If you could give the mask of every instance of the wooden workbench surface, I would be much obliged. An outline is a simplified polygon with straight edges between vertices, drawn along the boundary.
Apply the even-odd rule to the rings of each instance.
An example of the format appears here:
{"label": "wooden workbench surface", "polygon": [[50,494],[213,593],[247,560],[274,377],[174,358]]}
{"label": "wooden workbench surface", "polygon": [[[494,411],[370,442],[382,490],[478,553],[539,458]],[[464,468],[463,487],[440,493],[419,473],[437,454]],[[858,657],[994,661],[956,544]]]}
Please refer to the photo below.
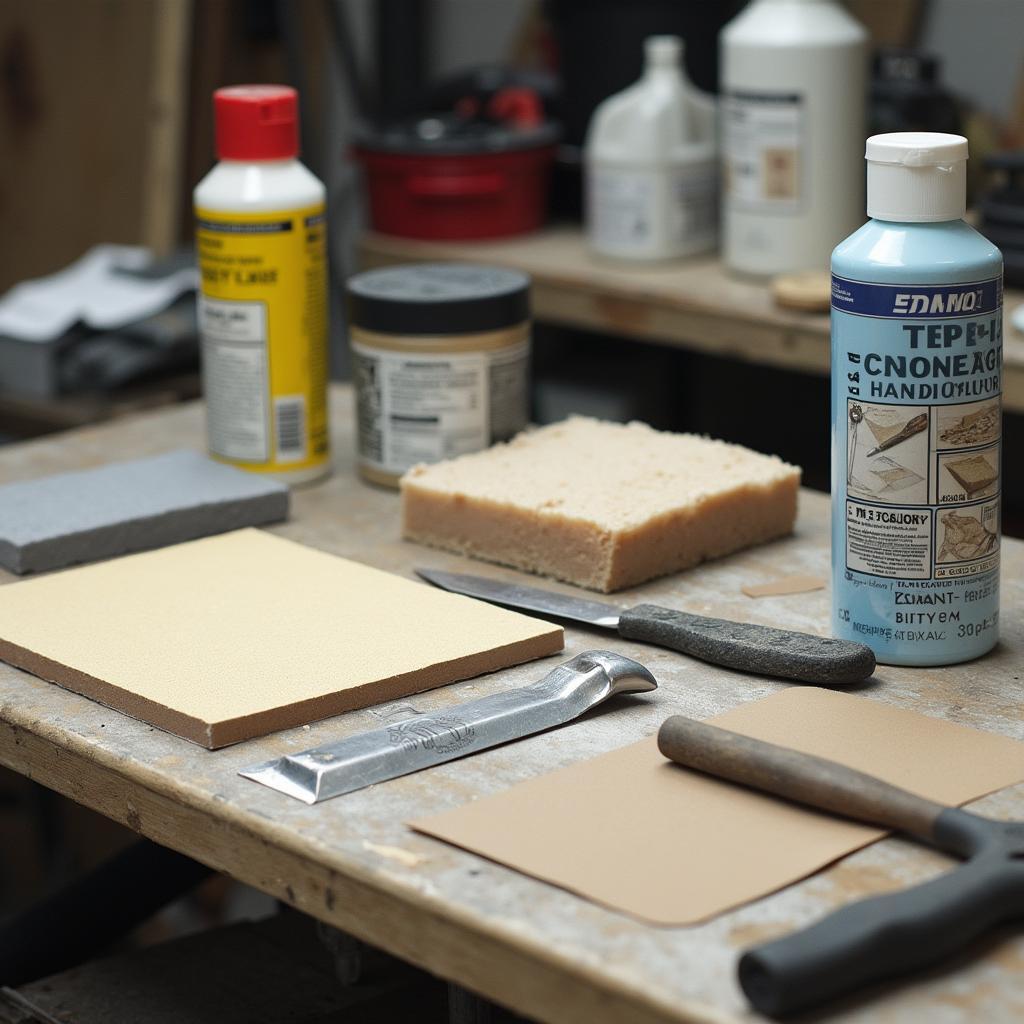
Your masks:
{"label": "wooden workbench surface", "polygon": [[[366,267],[426,260],[456,260],[491,263],[518,269],[532,275],[534,315],[542,321],[660,343],[708,354],[825,375],[829,367],[829,316],[779,309],[766,284],[727,275],[717,257],[700,257],[651,265],[606,262],[589,253],[578,228],[562,226],[514,239],[492,242],[423,242],[376,234],[365,235],[360,245],[360,261]],[[1012,327],[1009,314],[1024,301],[1024,292],[1008,290],[1005,297],[1004,409],[1024,413],[1024,335]]]}
{"label": "wooden workbench surface", "polygon": [[[612,646],[647,663],[662,683],[657,694],[631,699],[572,725],[311,807],[236,776],[241,766],[376,726],[381,709],[368,709],[212,753],[0,664],[0,762],[150,837],[207,863],[391,952],[539,1020],[575,1024],[749,1020],[733,976],[738,950],[801,925],[855,896],[921,880],[947,865],[946,859],[899,840],[889,839],[796,886],[698,927],[662,929],[648,926],[409,830],[404,823],[652,734],[669,713],[703,718],[772,692],[782,684],[716,669],[663,650],[620,641],[608,635],[569,629],[565,659],[591,647]],[[827,628],[827,592],[751,601],[740,593],[740,585],[788,572],[827,573],[827,498],[805,491],[796,536],[620,595],[623,604],[647,599],[689,609],[813,631]],[[1007,540],[1004,544],[1003,644],[996,653],[972,665],[933,670],[880,669],[864,696],[1007,735],[1020,736],[1024,634],[1024,544]],[[315,547],[409,576],[414,565],[472,568],[468,561],[399,541],[397,496],[367,487],[352,474],[351,392],[339,387],[332,396],[336,473],[327,483],[295,493],[292,520],[273,531]],[[1024,939],[1009,933],[989,941],[948,969],[834,1011],[823,1019],[846,1022],[1005,1022],[1024,1020]],[[186,446],[201,447],[201,408],[195,404],[0,450],[0,482]],[[548,660],[412,697],[403,703],[429,711],[532,680],[557,661]],[[1024,787],[1018,786],[977,802],[983,813],[1024,818]]]}

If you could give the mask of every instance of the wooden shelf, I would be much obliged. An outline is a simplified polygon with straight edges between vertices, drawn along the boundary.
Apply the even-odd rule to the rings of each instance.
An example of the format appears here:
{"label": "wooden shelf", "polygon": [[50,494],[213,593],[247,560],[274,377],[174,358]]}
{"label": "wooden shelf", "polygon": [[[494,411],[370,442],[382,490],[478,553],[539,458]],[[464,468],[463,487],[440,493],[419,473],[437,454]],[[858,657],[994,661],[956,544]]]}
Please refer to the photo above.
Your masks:
{"label": "wooden shelf", "polygon": [[[554,227],[533,235],[497,242],[423,242],[370,233],[363,237],[359,250],[362,267],[431,260],[459,260],[489,263],[519,269],[532,275],[535,316],[537,320],[664,344],[723,357],[826,376],[829,368],[829,316],[783,310],[774,303],[766,284],[730,276],[716,258],[704,257],[645,267],[601,261],[587,251],[578,227]],[[1024,335],[1012,328],[1006,316],[1004,407],[1011,412],[1024,412]],[[1006,313],[1024,301],[1024,292],[1009,290],[1006,294]]]}

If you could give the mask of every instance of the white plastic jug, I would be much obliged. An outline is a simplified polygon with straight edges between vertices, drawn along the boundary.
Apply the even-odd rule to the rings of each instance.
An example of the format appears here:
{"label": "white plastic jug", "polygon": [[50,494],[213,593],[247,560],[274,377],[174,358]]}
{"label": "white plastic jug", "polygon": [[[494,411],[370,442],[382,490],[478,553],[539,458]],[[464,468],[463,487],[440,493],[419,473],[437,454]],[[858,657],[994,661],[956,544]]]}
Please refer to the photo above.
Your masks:
{"label": "white plastic jug", "polygon": [[723,185],[723,260],[731,269],[753,275],[772,275],[793,271],[828,268],[831,249],[861,223],[864,197],[863,149],[866,135],[867,33],[835,0],[755,0],[724,28],[721,35],[721,86]]}
{"label": "white plastic jug", "polygon": [[716,104],[690,84],[682,70],[683,42],[676,36],[654,36],[645,40],[645,69],[640,81],[603,101],[592,116],[585,144],[586,200],[586,227],[589,243],[595,252],[615,258],[630,260],[663,260],[713,249],[717,240]]}

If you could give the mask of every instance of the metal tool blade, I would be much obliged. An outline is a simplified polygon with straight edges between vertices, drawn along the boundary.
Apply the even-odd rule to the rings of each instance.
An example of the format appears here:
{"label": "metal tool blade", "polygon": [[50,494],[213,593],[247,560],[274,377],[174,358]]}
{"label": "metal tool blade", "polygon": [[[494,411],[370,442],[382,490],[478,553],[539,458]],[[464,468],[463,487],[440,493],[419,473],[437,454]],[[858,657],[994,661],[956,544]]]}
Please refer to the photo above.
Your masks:
{"label": "metal tool blade", "polygon": [[468,574],[450,573],[438,570],[417,568],[416,572],[421,578],[443,589],[522,611],[538,613],[614,630],[618,627],[620,611],[616,606],[607,603],[582,599],[531,587]]}
{"label": "metal tool blade", "polygon": [[610,651],[588,651],[553,669],[539,681],[529,686],[507,690],[433,714],[424,714],[342,740],[244,769],[238,774],[311,804],[388,780],[568,722],[616,694],[653,691],[658,685],[652,674],[638,662]]}

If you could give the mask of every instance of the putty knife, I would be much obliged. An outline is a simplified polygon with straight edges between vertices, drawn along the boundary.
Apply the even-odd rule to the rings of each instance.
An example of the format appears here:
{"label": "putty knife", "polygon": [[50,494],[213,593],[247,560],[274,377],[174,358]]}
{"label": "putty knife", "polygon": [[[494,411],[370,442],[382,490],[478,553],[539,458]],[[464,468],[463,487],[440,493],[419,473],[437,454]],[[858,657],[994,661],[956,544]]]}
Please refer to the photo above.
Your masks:
{"label": "putty knife", "polygon": [[864,644],[764,626],[695,615],[645,603],[624,610],[609,604],[472,575],[451,573],[430,569],[415,569],[419,576],[440,588],[518,610],[557,617],[617,631],[623,638],[653,643],[717,665],[753,673],[821,685],[855,684],[871,676],[875,668],[875,654]]}
{"label": "putty knife", "polygon": [[966,861],[961,867],[913,888],[852,903],[806,929],[746,951],[739,961],[739,983],[755,1009],[771,1016],[786,1016],[878,981],[929,965],[945,958],[997,924],[1024,916],[1024,823],[997,821],[933,802],[846,766],[678,716],[667,719],[658,733],[658,747],[666,757],[682,765],[826,811],[903,832]]}
{"label": "putty knife", "polygon": [[368,732],[241,770],[238,774],[311,804],[427,768],[565,723],[617,694],[647,692],[658,688],[654,676],[640,663],[610,651],[587,651],[553,669],[539,681],[525,687],[509,689],[432,714],[417,715]]}

